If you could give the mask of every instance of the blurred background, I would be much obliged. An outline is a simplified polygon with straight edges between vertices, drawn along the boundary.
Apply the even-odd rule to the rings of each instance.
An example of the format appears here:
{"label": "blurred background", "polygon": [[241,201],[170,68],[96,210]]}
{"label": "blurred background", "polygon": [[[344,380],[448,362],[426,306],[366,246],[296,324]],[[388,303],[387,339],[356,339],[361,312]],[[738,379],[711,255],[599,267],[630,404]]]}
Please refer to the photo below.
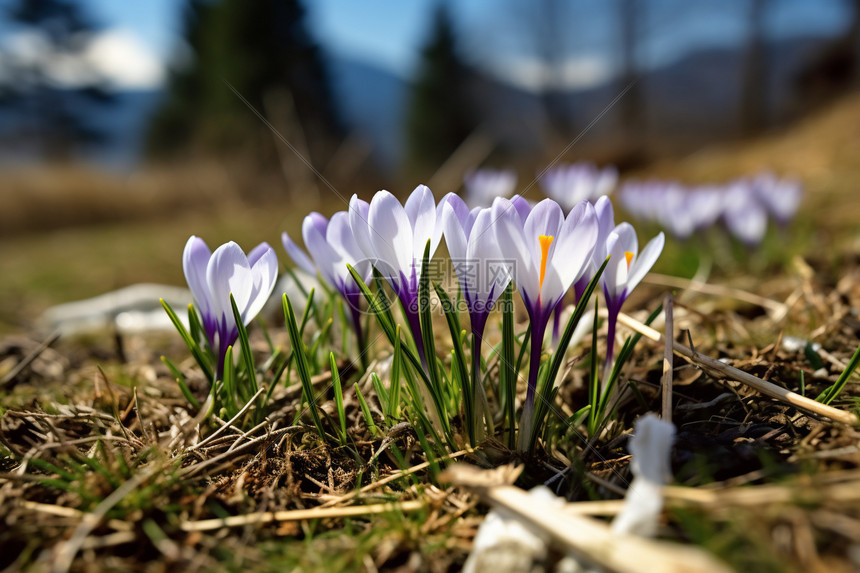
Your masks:
{"label": "blurred background", "polygon": [[[852,193],[860,133],[860,103],[855,96],[860,68],[860,3],[856,0],[462,0],[359,1],[345,0],[146,0],[0,0],[0,321],[5,329],[24,326],[47,305],[90,296],[140,281],[182,284],[180,253],[189,234],[202,235],[212,246],[233,239],[247,250],[265,239],[288,261],[279,244],[281,230],[298,237],[301,219],[312,208],[327,213],[344,208],[353,192],[366,198],[382,187],[402,195],[424,181],[438,197],[462,188],[464,174],[478,166],[514,168],[520,175],[517,190],[535,201],[542,196],[529,182],[553,160],[616,165],[624,177],[673,177],[695,182],[721,181],[767,169],[800,178],[809,189]],[[839,201],[832,200],[835,220],[851,223]]]}

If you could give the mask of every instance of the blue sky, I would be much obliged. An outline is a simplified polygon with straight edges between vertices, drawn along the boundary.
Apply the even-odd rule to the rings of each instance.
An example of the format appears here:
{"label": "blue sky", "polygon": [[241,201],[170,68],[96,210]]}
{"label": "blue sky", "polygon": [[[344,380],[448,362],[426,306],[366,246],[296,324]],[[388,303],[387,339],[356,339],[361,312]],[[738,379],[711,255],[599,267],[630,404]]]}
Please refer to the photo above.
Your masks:
{"label": "blue sky", "polygon": [[[340,55],[374,64],[405,77],[409,75],[427,33],[426,25],[437,0],[306,0],[311,29],[324,48]],[[112,42],[105,43],[114,52],[104,65],[133,82],[133,71],[138,68],[150,71],[138,80],[141,84],[158,82],[160,76],[152,69],[165,66],[180,41],[182,1],[177,0],[86,0],[96,18],[110,31],[116,32]],[[650,67],[662,65],[692,49],[715,45],[735,44],[744,37],[743,16],[748,0],[662,0],[658,2],[641,2],[648,9],[643,25],[648,39],[642,50],[643,64]],[[513,0],[449,0],[448,5],[454,11],[462,49],[474,62],[496,70],[501,75],[509,74],[511,81],[528,81],[529,73],[535,71],[529,60],[528,34],[522,34],[523,25],[534,13],[533,4],[521,3],[519,10]],[[605,79],[617,58],[617,24],[611,3],[603,0],[563,3],[565,20],[570,22],[570,33],[564,35],[570,55],[570,71],[573,82]],[[771,38],[801,34],[828,34],[848,24],[844,0],[777,0],[770,3],[769,25]]]}

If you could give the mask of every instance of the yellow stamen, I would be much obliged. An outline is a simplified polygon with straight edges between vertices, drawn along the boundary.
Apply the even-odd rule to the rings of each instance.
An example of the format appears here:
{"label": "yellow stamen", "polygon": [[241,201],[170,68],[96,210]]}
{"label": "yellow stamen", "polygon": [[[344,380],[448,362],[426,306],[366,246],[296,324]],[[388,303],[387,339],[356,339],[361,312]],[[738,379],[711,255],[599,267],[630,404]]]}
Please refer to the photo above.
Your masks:
{"label": "yellow stamen", "polygon": [[630,266],[631,262],[634,257],[634,253],[629,251],[625,251],[625,255],[627,263],[628,271]]}
{"label": "yellow stamen", "polygon": [[541,291],[545,275],[549,249],[551,244],[555,240],[553,236],[540,235],[539,238],[542,252],[540,273],[539,292]]}

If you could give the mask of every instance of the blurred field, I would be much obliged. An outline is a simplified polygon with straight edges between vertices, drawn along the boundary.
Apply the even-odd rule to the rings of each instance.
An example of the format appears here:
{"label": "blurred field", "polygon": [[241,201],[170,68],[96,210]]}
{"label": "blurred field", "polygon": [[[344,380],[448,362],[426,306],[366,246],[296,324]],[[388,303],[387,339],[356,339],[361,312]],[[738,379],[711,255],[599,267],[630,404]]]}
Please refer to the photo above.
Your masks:
{"label": "blurred field", "polygon": [[228,174],[215,165],[145,173],[124,179],[78,168],[60,167],[3,175],[1,184],[6,196],[0,220],[0,273],[3,277],[0,292],[0,331],[27,329],[45,308],[53,304],[89,297],[137,282],[184,284],[181,267],[181,251],[189,235],[199,234],[213,246],[233,239],[247,249],[264,240],[279,248],[281,231],[298,227],[307,209],[294,207],[298,200],[277,199],[277,189],[270,189],[275,196],[263,198],[260,188],[247,192]]}
{"label": "blurred field", "polygon": [[[261,181],[252,175],[213,163],[177,168],[145,169],[125,178],[76,167],[49,167],[11,172],[0,176],[4,197],[0,218],[0,332],[28,329],[40,312],[50,305],[92,296],[138,282],[184,283],[181,270],[181,251],[189,235],[201,235],[212,246],[233,239],[248,250],[262,240],[274,245],[283,264],[287,259],[279,242],[283,230],[299,235],[301,220],[312,209],[330,212],[346,206],[329,190],[319,199],[312,193],[289,193],[282,180]],[[801,227],[812,227],[808,250],[821,254],[860,250],[860,216],[857,186],[860,176],[860,96],[854,94],[789,129],[747,142],[713,147],[676,160],[667,160],[624,176],[670,178],[688,182],[721,181],[766,169],[802,179],[807,191],[799,218]],[[339,189],[344,198],[356,191],[366,197],[376,189]],[[540,197],[533,188],[527,196],[532,200]],[[449,189],[433,189],[438,198]],[[575,149],[563,160],[574,160]]]}

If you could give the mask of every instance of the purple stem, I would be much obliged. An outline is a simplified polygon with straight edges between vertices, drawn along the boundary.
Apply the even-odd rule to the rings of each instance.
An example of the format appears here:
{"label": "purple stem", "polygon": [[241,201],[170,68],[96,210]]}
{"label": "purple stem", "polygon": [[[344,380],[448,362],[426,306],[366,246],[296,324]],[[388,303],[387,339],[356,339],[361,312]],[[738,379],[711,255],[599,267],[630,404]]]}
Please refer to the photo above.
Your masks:
{"label": "purple stem", "polygon": [[550,313],[541,307],[539,299],[537,304],[531,310],[531,305],[527,304],[532,325],[529,372],[526,402],[525,401],[524,409],[533,409],[534,405],[534,396],[536,392],[537,379],[542,353],[543,342]]}
{"label": "purple stem", "polygon": [[415,343],[418,354],[425,372],[429,372],[421,331],[419,314],[417,296],[408,296],[408,293],[406,297],[401,297],[404,312]]}
{"label": "purple stem", "polygon": [[617,319],[626,296],[626,291],[622,292],[620,296],[616,298],[609,295],[608,290],[604,287],[604,293],[607,304],[608,321],[607,328],[607,353],[605,365],[607,369],[611,366],[614,356],[615,338]]}

